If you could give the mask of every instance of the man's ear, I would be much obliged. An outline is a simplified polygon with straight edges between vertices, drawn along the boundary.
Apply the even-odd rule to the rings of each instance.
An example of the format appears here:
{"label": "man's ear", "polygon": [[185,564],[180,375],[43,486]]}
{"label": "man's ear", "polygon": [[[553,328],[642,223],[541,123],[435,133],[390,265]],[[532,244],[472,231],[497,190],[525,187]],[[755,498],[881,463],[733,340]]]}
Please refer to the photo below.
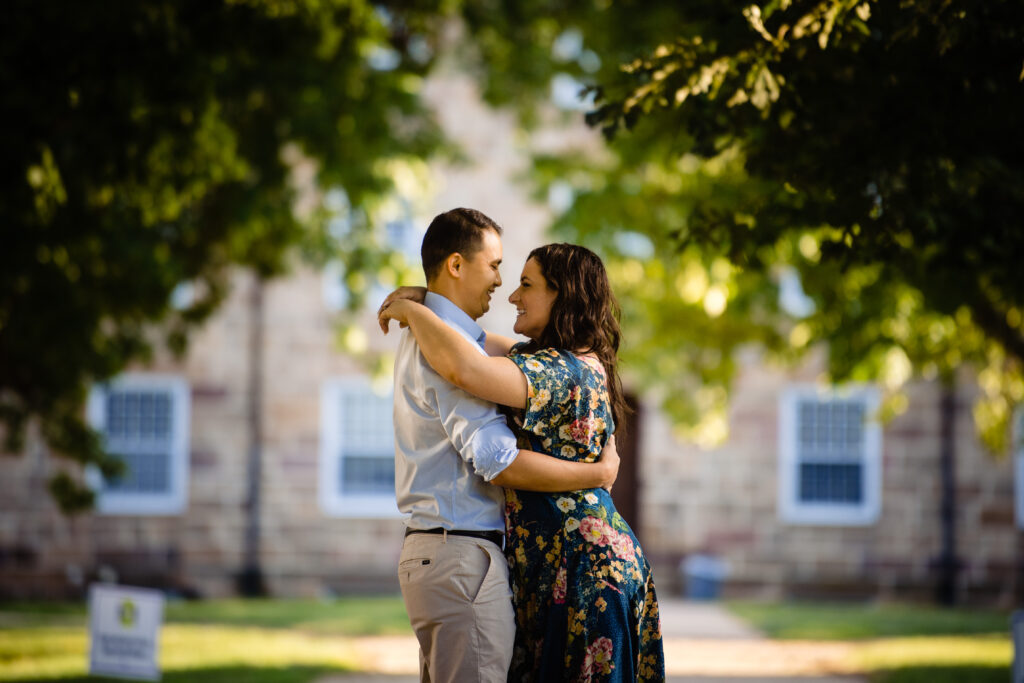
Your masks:
{"label": "man's ear", "polygon": [[456,252],[448,256],[445,262],[445,268],[450,276],[453,278],[460,278],[461,274],[461,268],[463,264],[463,258],[461,254]]}

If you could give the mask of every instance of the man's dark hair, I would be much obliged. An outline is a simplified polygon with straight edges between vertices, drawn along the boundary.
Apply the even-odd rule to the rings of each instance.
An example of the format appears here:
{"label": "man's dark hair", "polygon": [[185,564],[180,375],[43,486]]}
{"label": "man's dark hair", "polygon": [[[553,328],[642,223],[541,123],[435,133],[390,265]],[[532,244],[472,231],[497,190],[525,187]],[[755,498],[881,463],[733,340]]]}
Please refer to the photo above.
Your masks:
{"label": "man's dark hair", "polygon": [[477,210],[462,208],[457,208],[435,216],[428,228],[422,241],[421,252],[422,266],[428,283],[437,275],[446,259],[453,253],[459,253],[467,259],[472,258],[481,248],[484,230],[492,230],[501,236],[502,228],[491,219]]}

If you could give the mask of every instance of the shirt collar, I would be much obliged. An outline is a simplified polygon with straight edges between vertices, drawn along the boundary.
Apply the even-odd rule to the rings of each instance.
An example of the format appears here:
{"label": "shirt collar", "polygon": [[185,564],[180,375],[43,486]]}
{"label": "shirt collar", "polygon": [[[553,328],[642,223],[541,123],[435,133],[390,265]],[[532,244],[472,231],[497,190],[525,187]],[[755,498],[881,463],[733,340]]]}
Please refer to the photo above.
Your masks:
{"label": "shirt collar", "polygon": [[461,329],[483,349],[486,336],[486,332],[464,311],[446,297],[434,292],[428,291],[423,303],[443,320]]}

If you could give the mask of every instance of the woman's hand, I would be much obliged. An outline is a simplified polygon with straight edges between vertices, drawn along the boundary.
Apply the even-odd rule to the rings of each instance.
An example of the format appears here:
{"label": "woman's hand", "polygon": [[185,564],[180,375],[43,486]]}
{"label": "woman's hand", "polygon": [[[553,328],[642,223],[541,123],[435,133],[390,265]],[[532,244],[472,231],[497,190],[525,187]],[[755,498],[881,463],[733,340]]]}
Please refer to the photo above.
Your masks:
{"label": "woman's hand", "polygon": [[379,319],[380,313],[392,302],[399,299],[405,299],[413,301],[417,303],[423,303],[427,292],[427,288],[420,286],[402,286],[389,293],[378,310],[378,317],[383,332],[387,334],[388,330],[386,324]]}
{"label": "woman's hand", "polygon": [[612,487],[617,477],[620,461],[616,446],[614,434],[609,439],[604,448],[598,464],[606,469],[605,481],[602,485],[610,494]]}
{"label": "woman's hand", "polygon": [[387,300],[378,313],[378,322],[384,334],[388,334],[390,321],[394,320],[398,322],[402,328],[409,326],[409,318],[415,308],[423,305],[408,298],[397,298],[388,302]]}

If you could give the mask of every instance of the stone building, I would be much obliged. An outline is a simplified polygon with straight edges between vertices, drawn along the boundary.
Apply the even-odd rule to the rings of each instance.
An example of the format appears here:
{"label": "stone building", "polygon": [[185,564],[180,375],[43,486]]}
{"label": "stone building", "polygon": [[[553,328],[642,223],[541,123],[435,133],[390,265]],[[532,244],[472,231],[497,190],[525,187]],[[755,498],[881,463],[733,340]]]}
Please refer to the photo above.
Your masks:
{"label": "stone building", "polygon": [[[182,361],[160,353],[151,364],[130,369],[91,396],[88,413],[116,451],[126,453],[133,472],[119,486],[102,488],[96,512],[73,518],[61,517],[45,491],[56,462],[36,437],[21,456],[0,458],[0,598],[77,596],[97,577],[213,598],[259,587],[276,596],[315,596],[341,592],[397,590],[395,572],[403,528],[393,500],[390,396],[337,343],[338,298],[343,296],[336,273],[299,267],[289,277],[262,283],[240,270],[224,307],[197,333]],[[731,438],[718,449],[705,450],[674,438],[668,422],[635,386],[639,400],[632,440],[620,445],[625,463],[614,496],[650,555],[662,591],[684,592],[680,561],[701,554],[725,566],[725,592],[771,596],[839,595],[926,598],[935,584],[942,548],[940,456],[945,445],[955,454],[955,540],[961,567],[957,580],[970,599],[1007,601],[1020,592],[1024,482],[1021,456],[999,461],[986,454],[973,435],[969,383],[963,383],[943,416],[941,387],[926,382],[910,387],[911,410],[882,427],[868,419],[879,395],[870,385],[828,391],[816,385],[816,363],[795,371],[774,370],[754,356],[745,359],[731,404]],[[458,205],[479,208],[505,226],[503,279],[483,326],[510,331],[514,311],[506,302],[530,247],[543,243],[550,210],[529,201],[514,179],[527,163],[525,141],[517,137],[511,115],[486,110],[464,78],[434,79],[428,93],[448,134],[460,142],[472,164],[431,168],[439,184],[423,211],[391,224],[394,239],[416,246],[432,214]],[[539,133],[528,141],[533,147],[585,140],[591,131],[570,127]],[[371,348],[392,349],[397,336],[378,335],[371,315],[362,324]]]}
{"label": "stone building", "polygon": [[737,596],[932,599],[941,588],[944,540],[942,452],[945,446],[952,458],[951,487],[954,502],[952,532],[958,566],[955,581],[961,598],[972,602],[1010,604],[1021,595],[1021,573],[1024,563],[1024,454],[998,459],[986,451],[976,438],[972,415],[975,388],[966,382],[944,402],[943,388],[936,382],[913,383],[907,389],[910,409],[882,426],[869,418],[882,392],[869,385],[838,388],[823,387],[814,380],[821,368],[816,362],[792,372],[772,370],[750,356],[738,377],[730,408],[731,437],[720,448],[704,450],[673,440],[669,426],[654,410],[646,413],[641,460],[643,541],[648,552],[670,571],[672,561],[684,554],[705,554],[725,560],[725,590]]}

